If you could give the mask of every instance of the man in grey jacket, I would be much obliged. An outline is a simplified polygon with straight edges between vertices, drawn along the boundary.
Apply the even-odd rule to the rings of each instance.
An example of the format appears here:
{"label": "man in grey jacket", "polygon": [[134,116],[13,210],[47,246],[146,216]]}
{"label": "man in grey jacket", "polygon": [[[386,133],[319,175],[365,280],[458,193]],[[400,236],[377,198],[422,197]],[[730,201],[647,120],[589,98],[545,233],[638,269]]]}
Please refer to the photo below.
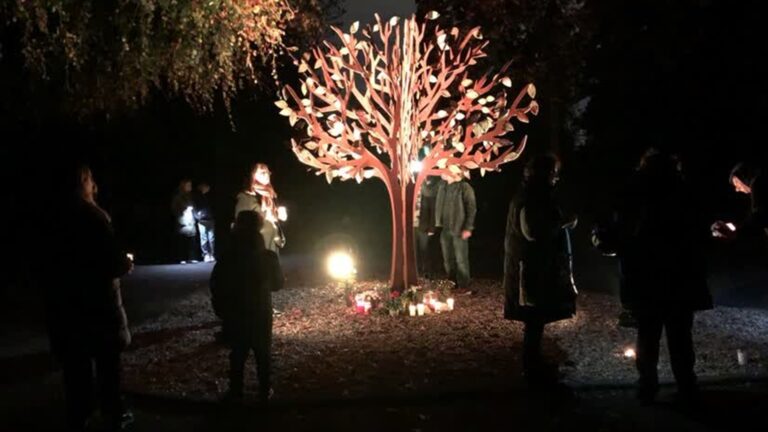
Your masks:
{"label": "man in grey jacket", "polygon": [[449,276],[456,284],[456,289],[467,289],[470,279],[470,271],[468,241],[472,234],[476,212],[476,203],[474,191],[470,184],[463,180],[463,174],[445,174],[441,176],[443,180],[438,187],[435,214],[435,226],[442,229],[440,240],[445,269]]}

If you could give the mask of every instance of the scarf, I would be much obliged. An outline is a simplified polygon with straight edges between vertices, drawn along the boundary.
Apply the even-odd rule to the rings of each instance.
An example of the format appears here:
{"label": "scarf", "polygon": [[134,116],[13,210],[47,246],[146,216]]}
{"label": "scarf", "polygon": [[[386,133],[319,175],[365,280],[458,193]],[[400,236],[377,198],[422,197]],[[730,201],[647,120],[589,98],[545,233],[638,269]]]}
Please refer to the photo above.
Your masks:
{"label": "scarf", "polygon": [[261,197],[261,208],[265,218],[266,219],[274,222],[277,221],[277,210],[275,202],[277,195],[271,184],[264,185],[255,181],[252,185],[252,191]]}

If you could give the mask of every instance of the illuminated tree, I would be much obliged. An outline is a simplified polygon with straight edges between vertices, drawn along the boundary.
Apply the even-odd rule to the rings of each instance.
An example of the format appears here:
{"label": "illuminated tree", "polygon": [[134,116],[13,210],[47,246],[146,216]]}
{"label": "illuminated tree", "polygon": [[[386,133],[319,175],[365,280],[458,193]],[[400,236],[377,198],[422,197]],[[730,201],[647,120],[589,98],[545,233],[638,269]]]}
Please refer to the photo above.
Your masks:
{"label": "illuminated tree", "polygon": [[[378,178],[385,183],[390,198],[393,232],[390,282],[393,291],[417,284],[412,224],[415,196],[425,178],[444,174],[469,176],[469,170],[478,169],[482,175],[518,158],[525,147],[526,137],[514,144],[509,137],[514,121],[528,123],[530,114],[538,114],[534,84],[526,84],[516,95],[508,93],[514,82],[507,74],[508,64],[493,76],[471,73],[472,66],[485,55],[485,46],[479,26],[463,33],[457,28],[442,29],[430,21],[440,16],[431,11],[424,23],[417,23],[415,16],[402,22],[395,16],[384,23],[376,14],[376,24],[365,28],[358,37],[359,23],[353,23],[347,34],[337,28],[332,28],[340,40],[337,45],[328,42],[305,53],[296,60],[300,77],[300,91],[286,85],[276,104],[293,125],[301,128],[303,139],[293,141],[293,149],[299,160],[326,177],[329,184],[334,177],[341,180]],[[418,160],[421,166],[419,171],[412,169]]]}
{"label": "illuminated tree", "polygon": [[50,80],[63,91],[68,109],[82,115],[103,112],[114,112],[139,106],[156,90],[184,98],[195,110],[210,111],[219,96],[227,108],[238,90],[263,83],[272,83],[277,76],[278,58],[290,45],[313,41],[327,27],[323,18],[339,11],[338,0],[90,0],[16,0],[0,7],[0,14],[7,24],[15,23],[21,38],[21,48],[28,68],[38,76]]}

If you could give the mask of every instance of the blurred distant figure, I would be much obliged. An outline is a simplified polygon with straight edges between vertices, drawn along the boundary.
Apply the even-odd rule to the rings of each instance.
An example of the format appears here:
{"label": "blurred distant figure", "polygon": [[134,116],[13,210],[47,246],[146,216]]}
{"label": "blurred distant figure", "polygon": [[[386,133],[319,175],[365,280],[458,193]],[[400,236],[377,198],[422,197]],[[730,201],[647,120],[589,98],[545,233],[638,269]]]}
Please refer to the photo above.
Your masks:
{"label": "blurred distant figure", "polygon": [[739,226],[722,221],[715,222],[711,227],[712,234],[716,237],[731,239],[737,237],[737,231],[745,231],[749,233],[759,233],[766,236],[764,240],[768,237],[768,176],[765,171],[752,164],[744,162],[736,165],[730,173],[729,180],[736,192],[750,195],[751,199],[750,217]]}
{"label": "blurred distant figure", "polygon": [[621,285],[622,302],[637,318],[637,356],[636,363],[639,374],[638,398],[644,403],[652,403],[658,391],[658,375],[657,371],[660,337],[665,330],[672,368],[682,401],[694,401],[697,394],[697,380],[694,370],[695,356],[692,335],[694,311],[712,308],[712,301],[707,285],[706,263],[703,254],[707,239],[707,224],[680,170],[676,159],[651,148],[642,158],[637,170],[626,187],[615,210],[615,222],[611,233],[620,262],[622,276]]}
{"label": "blurred distant figure", "polygon": [[418,270],[420,275],[427,278],[433,278],[436,272],[432,244],[436,230],[435,223],[435,211],[437,192],[439,182],[439,178],[434,176],[428,176],[422,184],[417,202],[414,224],[417,244],[417,250]]}
{"label": "blurred distant figure", "polygon": [[266,249],[279,254],[279,250],[285,246],[286,240],[278,222],[287,220],[287,214],[284,208],[276,205],[277,195],[271,183],[271,173],[268,166],[263,163],[258,163],[253,166],[244,189],[236,196],[235,219],[240,212],[248,210],[255,211],[260,214],[264,222],[261,231]]}
{"label": "blurred distant figure", "polygon": [[531,160],[526,167],[523,187],[510,204],[505,239],[504,278],[503,283],[506,295],[506,301],[504,310],[505,318],[525,322],[523,348],[523,369],[529,385],[536,386],[547,383],[556,377],[554,368],[548,367],[542,359],[541,345],[545,324],[573,317],[575,313],[577,292],[573,278],[571,248],[569,232],[577,223],[576,217],[566,217],[554,197],[554,189],[559,178],[560,162],[554,155],[540,155]]}
{"label": "blurred distant figure", "polygon": [[243,394],[244,366],[251,350],[254,351],[258,375],[260,396],[264,401],[271,396],[271,370],[272,308],[271,292],[281,289],[283,285],[283,277],[278,258],[274,252],[265,249],[261,233],[262,217],[255,211],[244,210],[238,213],[233,229],[231,245],[220,257],[214,268],[211,278],[211,292],[214,311],[223,321],[224,340],[231,346],[228,399],[242,399]]}
{"label": "blurred distant figure", "polygon": [[185,178],[180,181],[177,192],[172,201],[171,208],[176,224],[177,254],[180,264],[193,263],[197,263],[197,230],[194,212],[194,204],[192,194],[192,180]]}
{"label": "blurred distant figure", "polygon": [[435,207],[435,226],[442,229],[440,240],[445,270],[449,278],[455,282],[457,289],[469,289],[470,277],[469,248],[469,239],[472,235],[476,213],[476,202],[474,190],[468,182],[464,181],[463,176],[459,174],[445,174],[441,176],[443,181],[438,184]]}
{"label": "blurred distant figure", "polygon": [[213,214],[208,196],[210,191],[210,187],[207,183],[203,182],[198,185],[197,190],[194,196],[194,201],[195,217],[197,221],[197,226],[200,238],[200,245],[204,261],[209,262],[214,261],[215,245],[214,222]]}
{"label": "blurred distant figure", "polygon": [[93,410],[94,388],[93,390],[94,366],[101,412],[108,430],[118,430],[132,421],[132,414],[124,409],[120,389],[120,353],[130,342],[127,320],[122,304],[119,279],[134,267],[130,259],[118,248],[109,215],[95,202],[96,185],[88,167],[80,166],[73,177],[75,193],[62,211],[63,221],[59,226],[54,244],[66,245],[66,252],[58,255],[52,264],[55,275],[46,283],[46,317],[52,352],[62,367],[66,401],[68,431],[84,431]]}

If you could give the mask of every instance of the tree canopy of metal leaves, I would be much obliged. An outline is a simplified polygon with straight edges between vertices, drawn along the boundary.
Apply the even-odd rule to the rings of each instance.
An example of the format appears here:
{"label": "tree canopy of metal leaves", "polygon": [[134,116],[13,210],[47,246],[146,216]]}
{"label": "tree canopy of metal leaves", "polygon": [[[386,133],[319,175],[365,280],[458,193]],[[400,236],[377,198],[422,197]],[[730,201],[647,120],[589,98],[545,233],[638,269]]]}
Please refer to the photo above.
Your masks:
{"label": "tree canopy of metal leaves", "polygon": [[315,169],[318,175],[324,174],[329,183],[334,177],[343,180],[379,177],[387,181],[395,179],[402,185],[416,181],[409,164],[421,159],[421,176],[449,173],[468,175],[469,169],[480,169],[483,174],[517,158],[525,147],[526,137],[514,143],[509,136],[516,122],[528,123],[530,114],[538,114],[534,84],[526,84],[516,93],[511,92],[513,81],[506,64],[494,75],[477,74],[472,68],[485,54],[486,43],[479,27],[462,32],[456,27],[443,29],[434,23],[439,13],[431,11],[421,24],[414,17],[404,20],[394,17],[384,22],[377,14],[374,25],[361,29],[356,21],[347,32],[332,28],[338,39],[335,43],[327,41],[298,57],[296,61],[300,75],[300,88],[285,87],[276,105],[292,124],[303,129],[304,138],[293,141],[293,150],[301,162]]}
{"label": "tree canopy of metal leaves", "polygon": [[61,81],[68,91],[74,110],[80,114],[115,111],[140,105],[155,90],[164,90],[175,96],[182,96],[195,110],[210,111],[220,95],[227,107],[236,91],[246,86],[276,78],[276,58],[287,49],[288,32],[316,32],[323,27],[321,9],[326,0],[213,0],[197,1],[175,0],[16,0],[12,7],[6,7],[9,22],[20,26],[23,53],[28,67],[44,78]]}

